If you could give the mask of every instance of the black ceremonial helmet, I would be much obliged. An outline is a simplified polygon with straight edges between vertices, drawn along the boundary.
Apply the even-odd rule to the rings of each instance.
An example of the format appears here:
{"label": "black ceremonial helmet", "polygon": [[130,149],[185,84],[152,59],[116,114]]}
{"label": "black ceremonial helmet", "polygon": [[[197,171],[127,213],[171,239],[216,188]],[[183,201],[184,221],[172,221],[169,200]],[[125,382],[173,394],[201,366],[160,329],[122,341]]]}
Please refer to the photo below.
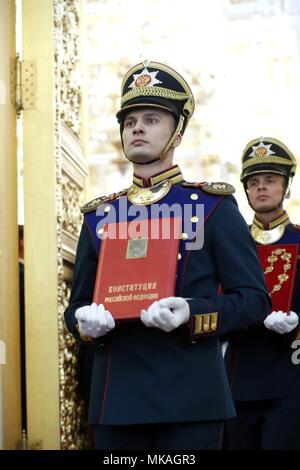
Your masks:
{"label": "black ceremonial helmet", "polygon": [[122,82],[121,89],[121,107],[116,116],[120,124],[121,136],[123,131],[124,121],[127,111],[139,107],[153,107],[167,110],[173,114],[177,123],[175,130],[167,144],[158,157],[147,163],[151,163],[159,159],[163,159],[172,145],[178,133],[183,134],[194,111],[195,104],[192,92],[186,81],[175,70],[168,66],[160,63],[144,61],[131,68],[126,74]]}
{"label": "black ceremonial helmet", "polygon": [[276,139],[267,137],[261,137],[253,140],[248,143],[245,148],[242,155],[242,172],[240,177],[247,195],[247,188],[246,184],[248,177],[255,174],[262,173],[275,173],[284,176],[287,188],[296,171],[296,160],[293,154],[283,143]]}

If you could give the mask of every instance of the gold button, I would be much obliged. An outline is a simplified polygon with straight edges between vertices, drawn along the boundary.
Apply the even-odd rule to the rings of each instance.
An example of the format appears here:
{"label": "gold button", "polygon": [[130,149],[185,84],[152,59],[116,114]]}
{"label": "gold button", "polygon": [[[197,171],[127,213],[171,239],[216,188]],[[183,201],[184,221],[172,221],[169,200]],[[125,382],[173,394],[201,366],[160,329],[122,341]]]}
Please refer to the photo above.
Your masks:
{"label": "gold button", "polygon": [[102,235],[104,231],[104,228],[100,228],[97,232],[98,235]]}
{"label": "gold button", "polygon": [[105,210],[103,211],[108,213],[111,209],[111,207],[109,206],[107,206],[103,209]]}
{"label": "gold button", "polygon": [[181,236],[182,240],[187,240],[188,238],[188,234],[183,232]]}
{"label": "gold button", "polygon": [[192,193],[190,197],[192,200],[197,200],[199,196],[197,195],[199,194],[193,193]]}
{"label": "gold button", "polygon": [[191,217],[191,222],[193,223],[197,223],[199,220],[200,219],[196,216],[192,216],[194,217]]}
{"label": "gold button", "polygon": [[179,261],[182,257],[182,256],[179,252],[178,254],[178,259]]}

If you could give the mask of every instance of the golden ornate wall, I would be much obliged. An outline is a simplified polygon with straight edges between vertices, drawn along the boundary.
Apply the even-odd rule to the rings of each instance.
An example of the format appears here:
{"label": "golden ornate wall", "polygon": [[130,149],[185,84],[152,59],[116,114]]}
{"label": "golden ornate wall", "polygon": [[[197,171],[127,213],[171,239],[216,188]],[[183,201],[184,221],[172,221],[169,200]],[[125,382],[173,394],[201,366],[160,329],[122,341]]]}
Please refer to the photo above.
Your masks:
{"label": "golden ornate wall", "polygon": [[81,222],[80,207],[87,171],[80,139],[81,113],[80,58],[80,1],[74,0],[54,0],[54,37],[56,117],[55,127],[56,149],[57,216],[58,264],[57,278],[58,282],[58,324],[59,348],[60,415],[61,449],[82,449],[88,447],[86,423],[86,404],[78,393],[78,357],[79,347],[64,325],[63,313],[68,304],[71,286],[72,270],[75,259],[75,253]]}

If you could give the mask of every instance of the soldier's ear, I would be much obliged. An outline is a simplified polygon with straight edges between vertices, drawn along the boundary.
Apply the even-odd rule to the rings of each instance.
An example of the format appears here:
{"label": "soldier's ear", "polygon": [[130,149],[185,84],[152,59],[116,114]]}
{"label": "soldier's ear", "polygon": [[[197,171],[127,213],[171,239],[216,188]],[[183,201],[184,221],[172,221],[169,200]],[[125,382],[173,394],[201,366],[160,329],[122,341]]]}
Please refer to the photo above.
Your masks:
{"label": "soldier's ear", "polygon": [[182,134],[180,133],[178,133],[175,138],[173,144],[173,146],[174,148],[180,145],[182,140]]}
{"label": "soldier's ear", "polygon": [[290,189],[289,187],[286,191],[285,196],[284,195],[285,199],[289,199],[291,194]]}

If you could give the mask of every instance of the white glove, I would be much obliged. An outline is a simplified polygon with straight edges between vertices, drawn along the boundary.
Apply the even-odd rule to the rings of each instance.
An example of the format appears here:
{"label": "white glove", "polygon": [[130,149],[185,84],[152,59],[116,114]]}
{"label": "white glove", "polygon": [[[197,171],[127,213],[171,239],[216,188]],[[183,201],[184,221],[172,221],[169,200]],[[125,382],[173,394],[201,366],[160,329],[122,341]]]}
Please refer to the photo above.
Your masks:
{"label": "white glove", "polygon": [[105,310],[103,304],[92,303],[91,305],[84,306],[77,309],[75,313],[75,316],[78,322],[79,331],[81,335],[87,336],[93,338],[101,337],[105,335],[115,327],[115,323],[114,319],[109,311]]}
{"label": "white glove", "polygon": [[186,300],[180,297],[170,297],[153,302],[147,310],[142,309],[141,314],[141,321],[148,327],[155,327],[160,329],[166,332],[170,332],[189,320],[190,315],[190,311],[189,306]]}
{"label": "white glove", "polygon": [[299,320],[298,315],[292,311],[288,314],[286,312],[278,311],[274,311],[265,318],[264,323],[265,327],[277,333],[282,334],[288,333],[297,327]]}

